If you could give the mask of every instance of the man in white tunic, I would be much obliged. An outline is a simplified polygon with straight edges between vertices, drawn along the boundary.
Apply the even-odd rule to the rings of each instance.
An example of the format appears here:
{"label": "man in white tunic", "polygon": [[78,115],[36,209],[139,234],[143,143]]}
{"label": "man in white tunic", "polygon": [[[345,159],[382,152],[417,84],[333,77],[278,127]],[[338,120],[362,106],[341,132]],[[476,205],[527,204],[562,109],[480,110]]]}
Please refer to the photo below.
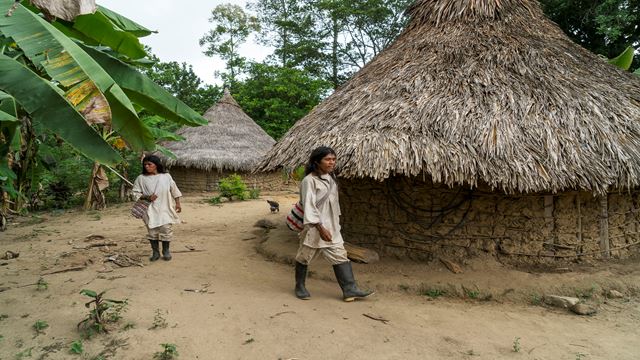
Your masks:
{"label": "man in white tunic", "polygon": [[336,160],[335,152],[329,147],[319,147],[312,152],[305,173],[307,173],[300,186],[300,201],[303,206],[304,214],[304,228],[299,235],[300,239],[300,245],[296,257],[296,282],[295,293],[297,297],[304,300],[309,299],[310,295],[305,286],[307,267],[314,258],[321,254],[333,265],[335,275],[343,292],[343,300],[352,301],[358,298],[364,298],[374,293],[370,291],[363,291],[357,288],[354,278],[351,265],[344,246],[339,219],[341,214],[339,203],[337,182],[332,174]]}

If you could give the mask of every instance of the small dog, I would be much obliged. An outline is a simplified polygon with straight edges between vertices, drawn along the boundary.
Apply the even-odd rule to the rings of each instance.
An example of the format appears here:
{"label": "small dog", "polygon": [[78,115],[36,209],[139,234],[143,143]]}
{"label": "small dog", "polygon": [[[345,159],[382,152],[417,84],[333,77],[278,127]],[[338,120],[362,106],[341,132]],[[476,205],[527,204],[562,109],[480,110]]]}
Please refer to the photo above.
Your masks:
{"label": "small dog", "polygon": [[271,213],[279,212],[279,203],[275,201],[269,200],[267,200],[268,204],[269,204]]}

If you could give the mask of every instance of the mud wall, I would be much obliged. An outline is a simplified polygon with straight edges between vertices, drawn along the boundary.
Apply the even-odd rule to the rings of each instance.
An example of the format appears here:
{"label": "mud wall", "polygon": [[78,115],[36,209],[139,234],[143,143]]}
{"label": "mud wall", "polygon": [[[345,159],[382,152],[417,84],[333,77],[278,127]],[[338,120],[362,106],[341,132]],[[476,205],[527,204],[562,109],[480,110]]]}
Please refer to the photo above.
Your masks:
{"label": "mud wall", "polygon": [[461,187],[452,188],[417,178],[395,177],[381,183],[369,179],[341,180],[340,185],[343,233],[345,240],[376,249],[384,254],[421,260],[429,260],[442,256],[457,258],[472,257],[482,252],[517,262],[544,262],[582,258],[626,258],[639,251],[640,247],[632,245],[640,241],[639,229],[638,192],[613,193],[599,198],[587,192],[568,192],[556,194],[525,194],[509,196],[491,191],[486,185],[472,189]]}
{"label": "mud wall", "polygon": [[[218,190],[218,184],[220,179],[236,173],[234,172],[213,170],[209,171],[180,167],[173,167],[168,170],[182,192],[209,192]],[[249,188],[256,188],[262,191],[271,191],[288,190],[291,186],[286,184],[286,178],[279,172],[272,172],[268,173],[258,173],[254,174],[248,173],[238,173]]]}

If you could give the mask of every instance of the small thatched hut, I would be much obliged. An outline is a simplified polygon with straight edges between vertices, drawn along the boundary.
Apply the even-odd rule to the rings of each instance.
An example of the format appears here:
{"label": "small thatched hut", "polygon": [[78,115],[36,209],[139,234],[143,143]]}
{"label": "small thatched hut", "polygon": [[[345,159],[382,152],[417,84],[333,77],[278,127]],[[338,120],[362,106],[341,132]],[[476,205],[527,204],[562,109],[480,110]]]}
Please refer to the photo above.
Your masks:
{"label": "small thatched hut", "polygon": [[322,144],[332,146],[338,153],[343,229],[346,239],[396,255],[430,259],[438,255],[469,256],[484,252],[517,262],[543,259],[593,257],[629,257],[640,248],[640,198],[637,190],[640,179],[640,79],[616,68],[574,43],[553,23],[546,19],[538,3],[532,0],[419,0],[407,10],[411,20],[399,38],[298,123],[270,151],[261,168],[270,169],[304,163],[311,149]]}
{"label": "small thatched hut", "polygon": [[280,172],[262,173],[251,174],[260,160],[276,142],[244,112],[226,89],[222,98],[203,115],[209,122],[206,126],[196,127],[184,127],[176,132],[186,140],[178,142],[171,142],[164,145],[176,155],[176,159],[166,158],[166,163],[179,188],[184,191],[208,191],[217,190],[219,179],[234,173],[239,174],[247,184],[251,187],[267,190],[280,187],[283,182]]}

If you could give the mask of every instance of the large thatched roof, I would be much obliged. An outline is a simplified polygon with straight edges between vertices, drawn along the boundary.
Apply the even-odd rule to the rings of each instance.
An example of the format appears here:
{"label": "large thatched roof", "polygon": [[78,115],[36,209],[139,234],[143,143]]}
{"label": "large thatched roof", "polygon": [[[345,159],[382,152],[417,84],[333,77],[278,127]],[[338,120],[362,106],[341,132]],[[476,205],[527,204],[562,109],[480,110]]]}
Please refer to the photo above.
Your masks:
{"label": "large thatched roof", "polygon": [[259,161],[276,142],[243,111],[226,89],[223,97],[203,115],[209,122],[206,126],[196,127],[182,127],[177,133],[185,138],[185,141],[168,143],[164,145],[176,155],[177,159],[166,159],[167,165],[172,166],[180,166],[208,170],[253,171]]}
{"label": "large thatched roof", "polygon": [[545,18],[537,2],[529,0],[418,0],[408,11],[411,18],[408,26],[395,42],[377,56],[351,79],[294,126],[270,152],[262,167],[267,169],[304,163],[310,151],[319,144],[333,146],[338,154],[340,175],[344,177],[370,177],[381,180],[395,174],[416,175],[424,172],[438,182],[449,184],[475,184],[483,182],[508,192],[553,191],[577,188],[600,192],[610,187],[629,187],[638,185],[640,178],[640,80],[633,75],[619,70],[571,41],[555,24]]}

